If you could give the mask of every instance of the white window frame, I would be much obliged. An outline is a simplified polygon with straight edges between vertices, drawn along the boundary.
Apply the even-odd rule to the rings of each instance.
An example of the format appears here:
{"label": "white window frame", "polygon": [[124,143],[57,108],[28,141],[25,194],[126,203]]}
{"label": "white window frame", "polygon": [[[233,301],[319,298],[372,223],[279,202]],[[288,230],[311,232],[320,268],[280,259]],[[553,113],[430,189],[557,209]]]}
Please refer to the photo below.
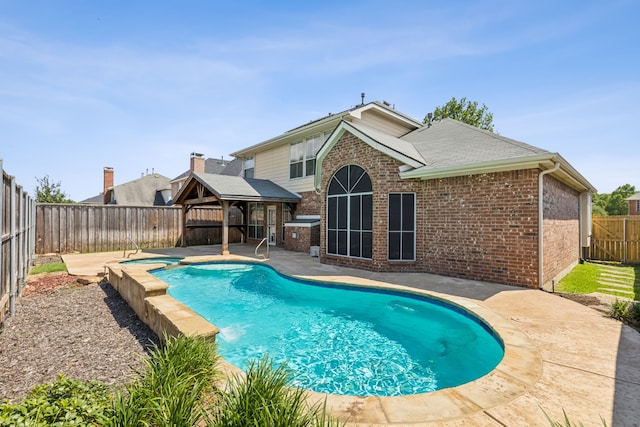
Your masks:
{"label": "white window frame", "polygon": [[283,202],[281,207],[282,215],[281,213],[282,219],[282,241],[284,242],[286,238],[286,231],[285,224],[293,219],[292,211],[291,206],[287,203]]}
{"label": "white window frame", "polygon": [[[247,237],[251,239],[262,239],[265,233],[264,228],[265,219],[264,216],[264,203],[260,202],[253,202],[248,204],[248,216],[247,220],[248,224]],[[252,220],[252,215],[251,215],[254,210],[256,211],[256,216],[255,220]],[[254,231],[252,237],[252,230]],[[262,231],[259,233],[258,231]]]}
{"label": "white window frame", "polygon": [[[252,156],[247,158],[243,160],[243,176],[246,178],[254,178],[255,176],[255,157]],[[247,176],[247,171],[251,171],[250,174],[252,176]]]}
{"label": "white window frame", "polygon": [[[319,150],[331,133],[331,131],[325,131],[327,132],[312,135],[303,139],[290,144],[289,157],[289,179],[292,180],[299,179],[315,175],[315,162],[316,156]],[[302,165],[301,176],[292,176],[291,169],[291,165],[301,163]],[[297,150],[301,150],[301,154],[294,153],[293,149]],[[292,157],[296,154],[295,158]]]}

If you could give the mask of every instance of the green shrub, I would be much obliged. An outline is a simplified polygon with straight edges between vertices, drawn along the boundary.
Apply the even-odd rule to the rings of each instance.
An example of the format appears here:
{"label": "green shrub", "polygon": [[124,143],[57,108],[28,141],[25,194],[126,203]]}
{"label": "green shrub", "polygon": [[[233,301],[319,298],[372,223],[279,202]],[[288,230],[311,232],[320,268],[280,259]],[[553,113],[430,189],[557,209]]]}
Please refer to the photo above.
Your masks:
{"label": "green shrub", "polygon": [[629,308],[630,302],[625,300],[620,300],[616,299],[613,303],[610,304],[607,314],[614,319],[623,321]]}
{"label": "green shrub", "polygon": [[34,387],[21,403],[13,405],[5,401],[0,406],[0,426],[92,426],[105,424],[110,417],[110,411],[112,399],[107,385],[97,381],[72,380],[60,374],[57,381]]}
{"label": "green shrub", "polygon": [[[563,408],[563,420],[559,422],[551,420],[547,413],[543,409],[543,412],[551,427],[584,427],[584,424],[581,423],[577,424],[573,423],[568,417],[568,416]],[[607,427],[606,421],[601,417],[600,418],[603,427]]]}
{"label": "green shrub", "polygon": [[216,367],[218,359],[214,342],[204,338],[180,336],[176,338],[165,336],[165,345],[155,346],[150,350],[150,356],[145,362],[145,368],[137,373],[137,378],[127,385],[124,392],[118,392],[114,400],[112,425],[117,426],[159,425],[182,426],[191,426],[197,424],[203,417],[202,402],[205,394],[213,392],[215,379],[220,375]]}
{"label": "green shrub", "polygon": [[627,310],[626,317],[626,321],[631,324],[634,325],[640,325],[640,303],[631,303],[628,308]]}
{"label": "green shrub", "polygon": [[206,424],[210,427],[242,427],[246,426],[299,427],[313,427],[341,425],[326,413],[326,407],[319,405],[309,406],[306,401],[304,390],[287,387],[291,383],[292,373],[283,365],[275,367],[267,356],[258,361],[252,362],[246,372],[246,376],[235,376],[230,379],[227,390],[219,395],[216,409],[211,412]]}
{"label": "green shrub", "polygon": [[634,303],[630,301],[624,300],[617,300],[610,304],[609,309],[607,314],[611,317],[618,320],[622,321],[632,326],[640,326],[640,303]]}

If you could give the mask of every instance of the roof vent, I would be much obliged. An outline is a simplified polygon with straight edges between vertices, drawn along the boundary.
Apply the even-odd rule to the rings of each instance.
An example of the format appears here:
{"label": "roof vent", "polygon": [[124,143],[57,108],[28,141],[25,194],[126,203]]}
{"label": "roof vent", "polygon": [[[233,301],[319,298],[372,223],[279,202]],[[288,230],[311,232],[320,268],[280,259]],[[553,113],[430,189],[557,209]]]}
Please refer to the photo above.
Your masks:
{"label": "roof vent", "polygon": [[365,94],[363,91],[361,94],[361,105],[364,105]]}
{"label": "roof vent", "polygon": [[432,123],[433,113],[429,112],[428,114],[427,112],[427,120],[428,118],[427,126],[429,129],[432,125]]}
{"label": "roof vent", "polygon": [[383,104],[388,107],[391,105],[388,101],[384,100],[383,99]]}

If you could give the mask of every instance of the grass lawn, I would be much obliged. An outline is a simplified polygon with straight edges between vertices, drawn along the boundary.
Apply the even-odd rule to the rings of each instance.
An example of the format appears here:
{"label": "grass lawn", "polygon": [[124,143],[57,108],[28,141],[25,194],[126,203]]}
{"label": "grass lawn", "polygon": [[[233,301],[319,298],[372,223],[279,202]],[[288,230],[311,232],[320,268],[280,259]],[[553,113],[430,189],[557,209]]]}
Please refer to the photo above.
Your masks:
{"label": "grass lawn", "polygon": [[640,265],[625,265],[618,263],[606,263],[586,262],[583,264],[579,264],[566,276],[561,280],[557,286],[556,290],[561,292],[582,294],[596,292],[627,298],[633,300],[640,301]]}
{"label": "grass lawn", "polygon": [[67,271],[65,263],[47,263],[49,264],[44,264],[32,267],[28,274],[50,273],[59,272],[65,272]]}

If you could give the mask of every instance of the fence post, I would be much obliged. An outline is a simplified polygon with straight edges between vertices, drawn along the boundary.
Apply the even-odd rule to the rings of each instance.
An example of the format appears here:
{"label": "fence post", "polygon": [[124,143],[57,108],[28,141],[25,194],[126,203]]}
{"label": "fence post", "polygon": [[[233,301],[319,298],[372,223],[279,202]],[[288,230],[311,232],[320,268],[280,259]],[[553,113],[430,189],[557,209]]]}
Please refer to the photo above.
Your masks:
{"label": "fence post", "polygon": [[[5,238],[4,233],[5,223],[4,212],[5,212],[3,204],[4,204],[4,175],[3,162],[0,157],[0,176],[1,180],[0,185],[0,258],[2,258],[4,251]],[[0,301],[4,300],[5,286],[6,286],[5,279],[5,274],[3,270],[4,260],[1,260],[0,265]],[[5,309],[5,304],[3,301],[0,305],[0,323],[4,319]]]}
{"label": "fence post", "polygon": [[22,290],[25,278],[24,265],[24,260],[25,256],[24,249],[24,228],[25,224],[24,219],[24,190],[20,185],[17,191],[18,201],[17,246],[17,295],[21,295]]}
{"label": "fence post", "polygon": [[623,250],[622,263],[625,264],[627,263],[627,217],[623,218]]}
{"label": "fence post", "polygon": [[16,217],[16,189],[15,176],[11,177],[10,201],[9,205],[10,217],[10,239],[9,243],[10,247],[10,251],[9,268],[10,268],[9,275],[10,286],[9,295],[10,300],[9,305],[9,312],[12,317],[15,313],[16,293],[17,288],[16,285]]}

